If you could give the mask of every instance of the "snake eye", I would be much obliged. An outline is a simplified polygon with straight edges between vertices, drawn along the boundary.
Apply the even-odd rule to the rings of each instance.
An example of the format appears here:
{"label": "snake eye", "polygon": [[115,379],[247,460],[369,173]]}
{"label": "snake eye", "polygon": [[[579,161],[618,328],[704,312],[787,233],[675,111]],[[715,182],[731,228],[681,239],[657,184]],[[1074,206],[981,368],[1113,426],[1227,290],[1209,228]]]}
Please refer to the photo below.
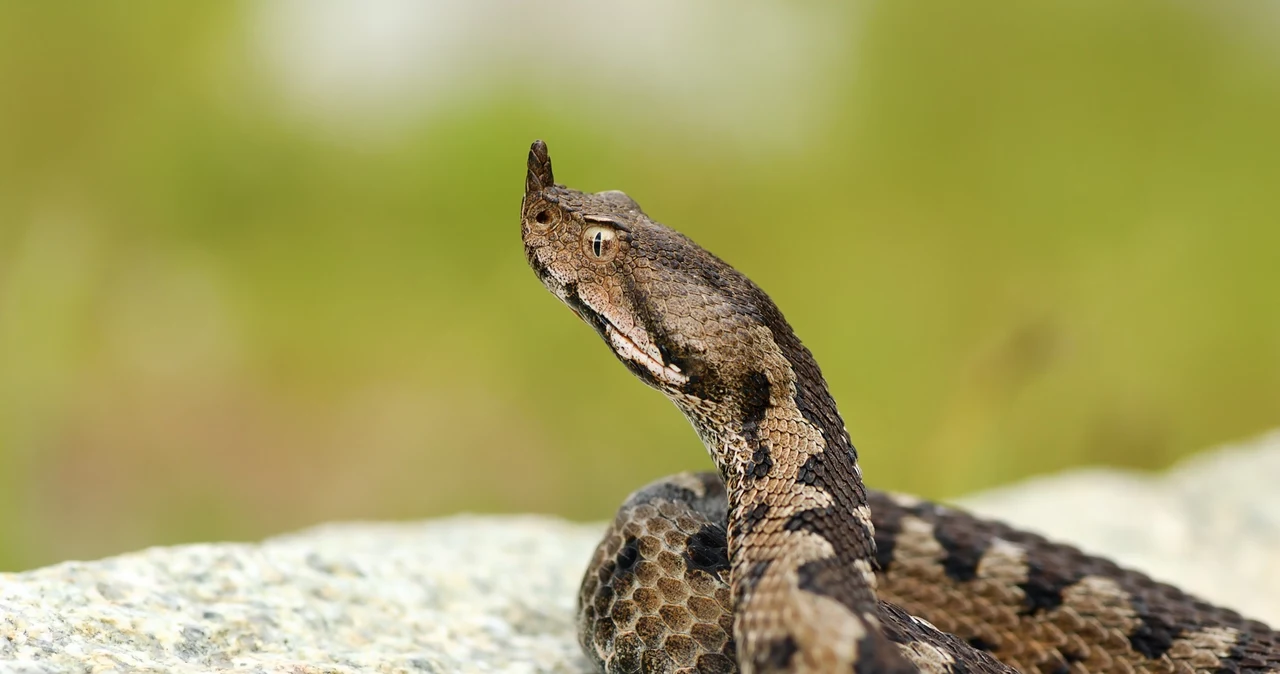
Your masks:
{"label": "snake eye", "polygon": [[590,226],[583,232],[583,245],[586,253],[596,260],[602,262],[606,262],[610,260],[616,255],[618,247],[617,235],[615,229],[599,226]]}
{"label": "snake eye", "polygon": [[545,226],[549,224],[552,219],[552,215],[549,209],[543,208],[534,215],[533,219],[538,225]]}

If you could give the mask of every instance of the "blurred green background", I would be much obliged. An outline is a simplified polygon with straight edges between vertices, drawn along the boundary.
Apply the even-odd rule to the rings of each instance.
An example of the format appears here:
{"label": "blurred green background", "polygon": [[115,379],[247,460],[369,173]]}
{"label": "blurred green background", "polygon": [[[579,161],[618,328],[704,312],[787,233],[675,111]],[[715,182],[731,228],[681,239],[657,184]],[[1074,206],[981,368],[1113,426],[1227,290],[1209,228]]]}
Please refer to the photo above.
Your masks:
{"label": "blurred green background", "polygon": [[546,138],[561,182],[586,190],[624,188],[651,213],[727,259],[770,292],[823,365],[873,485],[942,498],[1084,463],[1160,469],[1186,454],[1280,425],[1280,16],[1271,2],[822,3],[657,1],[642,4],[273,0],[256,3],[0,3],[0,570],[184,541],[255,538],[330,519],[426,517],[459,511],[539,511],[600,520],[632,489],[663,473],[711,466],[687,423],[663,398],[632,379],[591,332],[540,287],[522,259],[517,220],[528,144]]}

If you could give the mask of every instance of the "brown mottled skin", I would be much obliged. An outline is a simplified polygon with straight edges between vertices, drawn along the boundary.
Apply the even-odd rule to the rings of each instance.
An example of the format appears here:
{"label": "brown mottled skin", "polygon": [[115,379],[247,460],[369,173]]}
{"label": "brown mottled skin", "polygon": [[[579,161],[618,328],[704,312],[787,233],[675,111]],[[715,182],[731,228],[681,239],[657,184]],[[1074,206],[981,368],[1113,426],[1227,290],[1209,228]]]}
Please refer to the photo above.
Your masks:
{"label": "brown mottled skin", "polygon": [[584,193],[555,184],[546,144],[536,141],[529,152],[521,230],[527,259],[544,285],[598,332],[630,372],[671,399],[695,427],[719,470],[719,476],[680,474],[646,487],[627,500],[589,567],[580,596],[580,639],[588,655],[607,671],[770,672],[1044,672],[1238,672],[1280,674],[1280,637],[1268,628],[1072,548],[929,503],[864,489],[853,446],[816,362],[767,295],[742,274],[680,234],[652,220],[623,192]]}

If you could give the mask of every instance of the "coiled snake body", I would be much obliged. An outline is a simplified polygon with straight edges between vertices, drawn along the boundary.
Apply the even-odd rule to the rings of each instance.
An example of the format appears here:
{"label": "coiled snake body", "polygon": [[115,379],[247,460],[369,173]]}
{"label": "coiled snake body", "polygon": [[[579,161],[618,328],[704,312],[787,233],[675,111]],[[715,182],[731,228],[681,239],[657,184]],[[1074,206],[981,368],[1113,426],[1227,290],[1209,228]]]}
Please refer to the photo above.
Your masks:
{"label": "coiled snake body", "polygon": [[817,365],[768,296],[738,271],[678,233],[648,218],[636,203],[621,192],[584,193],[555,184],[546,144],[536,141],[529,152],[521,229],[527,260],[545,286],[592,326],[631,372],[669,397],[691,422],[714,460],[720,474],[679,474],[652,484],[629,496],[591,561],[579,595],[579,637],[586,654],[608,672],[1012,672],[1232,672],[1280,674],[1280,633],[1141,575],[1031,534],[920,500],[865,489],[852,443]]}

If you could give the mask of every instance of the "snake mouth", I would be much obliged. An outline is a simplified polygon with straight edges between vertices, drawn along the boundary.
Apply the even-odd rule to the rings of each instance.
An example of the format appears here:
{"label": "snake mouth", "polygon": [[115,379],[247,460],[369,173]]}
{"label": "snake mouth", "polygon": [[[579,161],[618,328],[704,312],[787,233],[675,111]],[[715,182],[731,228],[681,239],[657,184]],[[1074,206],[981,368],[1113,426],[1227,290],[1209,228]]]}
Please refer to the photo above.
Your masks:
{"label": "snake mouth", "polygon": [[676,366],[666,364],[648,354],[606,318],[601,316],[605,328],[604,335],[615,353],[626,362],[636,364],[657,380],[672,386],[682,386],[688,382],[689,377]]}
{"label": "snake mouth", "polygon": [[618,358],[642,379],[647,376],[666,386],[681,387],[688,383],[690,377],[677,366],[665,363],[660,357],[654,357],[612,322],[608,317],[585,302],[579,293],[576,283],[559,281],[540,264],[532,264],[542,283],[559,298],[582,320],[593,328],[606,342]]}

